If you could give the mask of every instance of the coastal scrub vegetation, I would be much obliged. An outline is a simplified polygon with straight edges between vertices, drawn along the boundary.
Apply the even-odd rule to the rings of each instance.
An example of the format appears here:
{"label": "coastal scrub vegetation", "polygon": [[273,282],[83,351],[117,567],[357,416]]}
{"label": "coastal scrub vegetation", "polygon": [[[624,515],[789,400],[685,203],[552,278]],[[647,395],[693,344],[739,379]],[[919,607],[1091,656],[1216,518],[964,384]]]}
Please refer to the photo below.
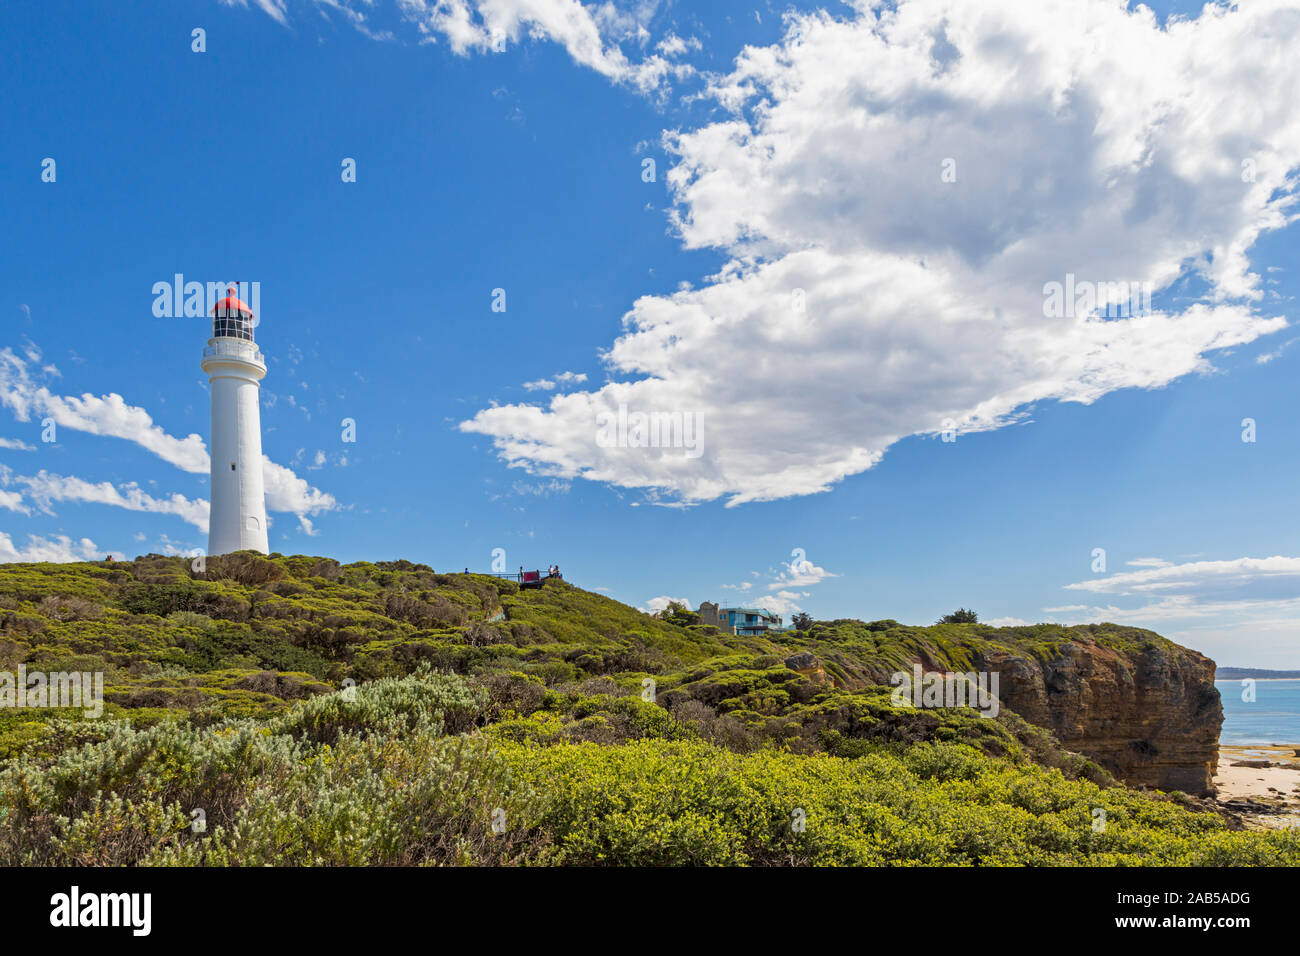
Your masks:
{"label": "coastal scrub vegetation", "polygon": [[1113,626],[996,628],[972,622],[910,628],[893,621],[802,621],[799,629],[760,637],[735,636],[698,623],[665,621],[558,580],[531,592],[487,575],[445,574],[406,561],[349,564],[307,556],[238,554],[209,560],[200,575],[183,559],[151,555],[130,562],[0,566],[0,670],[97,671],[105,675],[105,715],[96,721],[71,708],[0,708],[0,865],[718,864],[1294,865],[1300,861],[1300,834],[1242,832],[1192,798],[1133,790],[1006,708],[990,720],[967,708],[915,709],[894,705],[886,675],[917,661],[964,670],[977,653],[1053,654],[1080,634],[1118,651],[1170,643],[1148,631]]}

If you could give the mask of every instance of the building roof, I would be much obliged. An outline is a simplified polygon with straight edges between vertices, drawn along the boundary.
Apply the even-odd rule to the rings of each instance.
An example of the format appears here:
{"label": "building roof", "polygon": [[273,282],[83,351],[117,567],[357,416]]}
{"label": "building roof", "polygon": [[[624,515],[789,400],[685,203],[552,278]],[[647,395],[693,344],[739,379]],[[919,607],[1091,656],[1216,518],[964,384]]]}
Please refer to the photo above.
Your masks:
{"label": "building roof", "polygon": [[227,297],[216,302],[212,311],[212,315],[219,315],[225,317],[237,316],[241,317],[254,317],[248,305],[234,295],[236,290],[232,287],[227,289]]}

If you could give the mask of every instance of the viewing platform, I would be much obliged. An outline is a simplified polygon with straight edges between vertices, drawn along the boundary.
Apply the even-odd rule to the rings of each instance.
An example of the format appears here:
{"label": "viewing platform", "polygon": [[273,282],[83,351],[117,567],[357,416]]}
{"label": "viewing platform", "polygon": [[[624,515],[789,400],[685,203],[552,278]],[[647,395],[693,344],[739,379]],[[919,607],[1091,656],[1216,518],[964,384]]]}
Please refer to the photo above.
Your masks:
{"label": "viewing platform", "polygon": [[487,576],[514,581],[519,584],[521,588],[540,588],[549,580],[563,580],[563,576],[558,570],[545,572],[538,570],[523,570],[513,573],[491,572],[472,572],[467,569],[462,573]]}

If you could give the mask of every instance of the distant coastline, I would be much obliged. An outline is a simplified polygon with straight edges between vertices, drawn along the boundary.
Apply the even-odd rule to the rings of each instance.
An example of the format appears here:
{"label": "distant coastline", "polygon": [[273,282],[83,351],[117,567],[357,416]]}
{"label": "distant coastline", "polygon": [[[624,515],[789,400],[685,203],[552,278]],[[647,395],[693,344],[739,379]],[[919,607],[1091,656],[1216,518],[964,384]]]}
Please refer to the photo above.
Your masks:
{"label": "distant coastline", "polygon": [[1280,670],[1253,668],[1232,667],[1225,666],[1217,668],[1216,681],[1249,679],[1262,680],[1293,680],[1300,679],[1300,670]]}
{"label": "distant coastline", "polygon": [[1300,677],[1291,678],[1283,677],[1220,677],[1216,676],[1214,683],[1235,683],[1244,679],[1250,679],[1259,682],[1280,682],[1296,680],[1300,680]]}

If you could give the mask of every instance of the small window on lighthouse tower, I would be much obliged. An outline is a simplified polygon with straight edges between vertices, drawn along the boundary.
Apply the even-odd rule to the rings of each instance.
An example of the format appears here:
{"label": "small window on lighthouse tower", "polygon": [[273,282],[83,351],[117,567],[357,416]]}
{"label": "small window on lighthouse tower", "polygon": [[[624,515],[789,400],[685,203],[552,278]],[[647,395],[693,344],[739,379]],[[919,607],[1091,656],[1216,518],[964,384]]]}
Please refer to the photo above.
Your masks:
{"label": "small window on lighthouse tower", "polygon": [[260,530],[260,523],[258,518],[254,516],[248,516],[246,519],[247,530],[252,531],[256,531]]}
{"label": "small window on lighthouse tower", "polygon": [[236,463],[232,461],[230,464],[230,470],[235,472],[236,468]]}

